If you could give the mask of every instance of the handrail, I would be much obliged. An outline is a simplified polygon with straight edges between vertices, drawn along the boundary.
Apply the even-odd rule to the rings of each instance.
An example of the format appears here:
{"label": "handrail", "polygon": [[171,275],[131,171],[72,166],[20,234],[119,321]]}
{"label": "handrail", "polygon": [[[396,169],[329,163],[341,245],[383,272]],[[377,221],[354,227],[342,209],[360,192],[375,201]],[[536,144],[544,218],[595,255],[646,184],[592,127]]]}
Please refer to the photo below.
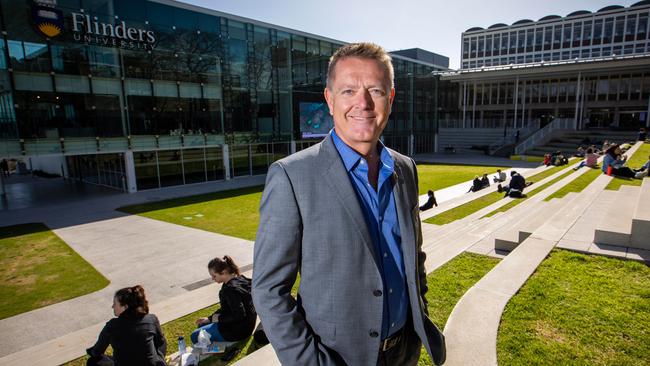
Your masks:
{"label": "handrail", "polygon": [[516,146],[514,151],[516,155],[521,155],[536,145],[542,144],[546,142],[551,138],[553,131],[560,129],[574,129],[574,120],[570,118],[557,118],[528,137]]}

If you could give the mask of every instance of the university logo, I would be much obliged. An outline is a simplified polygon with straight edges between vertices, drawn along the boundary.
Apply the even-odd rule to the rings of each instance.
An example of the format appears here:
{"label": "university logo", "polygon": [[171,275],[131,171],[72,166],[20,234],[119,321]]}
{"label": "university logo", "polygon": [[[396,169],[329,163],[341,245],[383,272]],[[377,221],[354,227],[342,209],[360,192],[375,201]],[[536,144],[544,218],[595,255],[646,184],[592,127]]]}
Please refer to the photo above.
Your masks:
{"label": "university logo", "polygon": [[35,27],[40,33],[49,38],[54,38],[61,34],[64,28],[63,12],[51,6],[53,2],[49,1],[41,1],[32,5],[32,20]]}

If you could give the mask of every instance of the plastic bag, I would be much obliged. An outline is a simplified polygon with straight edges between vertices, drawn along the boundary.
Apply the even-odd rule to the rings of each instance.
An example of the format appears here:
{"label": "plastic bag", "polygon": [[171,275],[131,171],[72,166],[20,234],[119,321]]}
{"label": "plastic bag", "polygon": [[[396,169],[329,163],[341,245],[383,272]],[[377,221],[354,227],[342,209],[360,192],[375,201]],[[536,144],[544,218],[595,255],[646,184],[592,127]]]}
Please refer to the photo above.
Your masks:
{"label": "plastic bag", "polygon": [[193,346],[200,348],[205,349],[210,345],[211,341],[211,336],[206,330],[202,329],[201,329],[198,335],[198,339],[196,344]]}
{"label": "plastic bag", "polygon": [[195,354],[190,353],[186,353],[181,355],[180,364],[178,365],[183,366],[194,366],[198,365],[198,359]]}

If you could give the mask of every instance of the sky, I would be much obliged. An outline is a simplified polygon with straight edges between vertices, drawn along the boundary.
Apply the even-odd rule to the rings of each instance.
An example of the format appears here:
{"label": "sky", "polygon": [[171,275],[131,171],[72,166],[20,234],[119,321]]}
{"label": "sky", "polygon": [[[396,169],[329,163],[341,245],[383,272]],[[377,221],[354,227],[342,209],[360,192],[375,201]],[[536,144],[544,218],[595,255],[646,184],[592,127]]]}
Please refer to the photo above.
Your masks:
{"label": "sky", "polygon": [[318,35],[345,42],[370,41],[378,44],[390,51],[417,47],[450,57],[450,68],[460,68],[461,32],[476,26],[486,28],[495,23],[510,24],[524,18],[535,20],[550,14],[564,16],[576,10],[594,11],[609,5],[629,6],[640,0],[491,0],[454,0],[450,1],[428,0],[327,0],[179,0],[187,3]]}

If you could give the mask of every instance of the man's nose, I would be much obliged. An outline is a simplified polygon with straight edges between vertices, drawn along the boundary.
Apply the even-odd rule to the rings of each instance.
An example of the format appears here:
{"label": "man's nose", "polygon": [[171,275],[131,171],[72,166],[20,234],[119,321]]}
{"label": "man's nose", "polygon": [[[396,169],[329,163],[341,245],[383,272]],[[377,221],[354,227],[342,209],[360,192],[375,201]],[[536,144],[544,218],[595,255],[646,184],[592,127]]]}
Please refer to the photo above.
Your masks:
{"label": "man's nose", "polygon": [[373,109],[374,107],[374,103],[371,95],[369,91],[365,89],[362,89],[357,95],[356,101],[356,105],[361,109]]}

